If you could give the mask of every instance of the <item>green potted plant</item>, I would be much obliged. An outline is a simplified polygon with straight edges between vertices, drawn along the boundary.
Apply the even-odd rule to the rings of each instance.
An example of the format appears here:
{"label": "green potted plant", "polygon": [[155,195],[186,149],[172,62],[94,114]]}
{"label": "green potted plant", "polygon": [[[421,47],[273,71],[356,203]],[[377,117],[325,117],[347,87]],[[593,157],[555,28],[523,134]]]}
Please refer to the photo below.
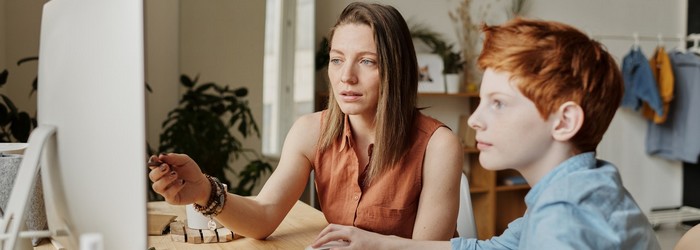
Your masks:
{"label": "green potted plant", "polygon": [[[162,123],[163,131],[160,136],[159,152],[178,152],[187,154],[197,162],[204,172],[216,177],[228,186],[230,191],[242,195],[251,195],[255,185],[263,175],[272,171],[271,165],[263,160],[261,156],[254,150],[243,147],[240,137],[245,138],[252,135],[259,136],[259,131],[248,104],[244,97],[249,93],[246,88],[231,89],[227,86],[221,86],[212,82],[197,84],[198,76],[193,79],[183,74],[180,78],[180,82],[186,89],[180,100],[179,106],[169,112],[166,120]],[[243,170],[238,173],[228,164],[237,159],[246,159],[248,163]],[[240,182],[234,187],[226,177],[226,173],[238,174]]]}
{"label": "green potted plant", "polygon": [[[29,136],[32,130],[38,125],[35,117],[31,117],[27,112],[19,110],[11,99],[4,94],[0,94],[1,99],[0,104],[0,142],[27,142]],[[9,75],[9,71],[6,69],[0,73],[0,87],[4,86],[7,82]],[[38,57],[30,57],[19,60],[17,63],[18,66],[25,62],[38,60]],[[37,85],[37,79],[35,78],[33,82],[32,89],[30,96],[36,91]]]}
{"label": "green potted plant", "polygon": [[459,82],[459,73],[463,71],[464,63],[461,53],[454,51],[454,44],[449,44],[445,42],[441,35],[429,29],[422,25],[415,25],[411,27],[411,33],[412,37],[420,40],[431,49],[431,53],[435,53],[441,57],[443,62],[443,75],[444,73],[448,93],[454,93],[458,92]]}

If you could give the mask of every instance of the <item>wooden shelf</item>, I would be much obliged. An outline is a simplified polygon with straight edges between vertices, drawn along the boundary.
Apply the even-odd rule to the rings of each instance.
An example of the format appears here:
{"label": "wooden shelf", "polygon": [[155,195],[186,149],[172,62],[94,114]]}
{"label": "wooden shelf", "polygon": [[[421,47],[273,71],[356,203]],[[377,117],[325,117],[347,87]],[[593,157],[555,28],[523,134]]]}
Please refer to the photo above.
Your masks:
{"label": "wooden shelf", "polygon": [[478,149],[474,147],[464,147],[464,152],[467,153],[478,153],[480,152],[479,149]]}
{"label": "wooden shelf", "polygon": [[504,185],[496,186],[495,190],[499,192],[504,191],[511,191],[522,190],[526,190],[530,188],[530,186],[526,184],[521,184],[523,185]]}
{"label": "wooden shelf", "polygon": [[419,96],[430,97],[475,97],[479,98],[479,93],[477,92],[464,92],[460,93],[418,93]]}
{"label": "wooden shelf", "polygon": [[470,186],[470,192],[471,194],[486,193],[489,191],[489,188],[486,187]]}

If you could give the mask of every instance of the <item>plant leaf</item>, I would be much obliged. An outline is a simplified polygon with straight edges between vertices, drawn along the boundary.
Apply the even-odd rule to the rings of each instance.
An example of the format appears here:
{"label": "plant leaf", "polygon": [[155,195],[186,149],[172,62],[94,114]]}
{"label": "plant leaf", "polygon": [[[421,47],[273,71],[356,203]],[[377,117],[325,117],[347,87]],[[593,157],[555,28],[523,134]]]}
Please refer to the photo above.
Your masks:
{"label": "plant leaf", "polygon": [[10,129],[13,136],[18,142],[26,142],[30,134],[31,126],[31,119],[29,115],[25,112],[20,112],[18,115],[16,120],[11,123]]}
{"label": "plant leaf", "polygon": [[7,107],[4,104],[0,103],[0,126],[4,127],[5,126],[9,124],[11,120]]}
{"label": "plant leaf", "polygon": [[9,113],[10,116],[15,116],[17,113],[17,109],[13,102],[8,97],[3,94],[1,95],[10,112]]}
{"label": "plant leaf", "polygon": [[28,57],[20,59],[17,63],[18,66],[26,62],[33,61],[38,61],[39,57],[35,56],[31,56],[33,57]]}
{"label": "plant leaf", "polygon": [[0,74],[0,87],[2,87],[7,81],[7,80],[9,73],[7,69],[3,70]]}
{"label": "plant leaf", "polygon": [[247,95],[248,93],[248,92],[247,88],[243,87],[236,89],[234,92],[237,97],[243,97]]}
{"label": "plant leaf", "polygon": [[182,74],[180,78],[180,81],[182,85],[188,88],[192,88],[195,85],[196,81],[191,80],[187,75],[183,74]]}

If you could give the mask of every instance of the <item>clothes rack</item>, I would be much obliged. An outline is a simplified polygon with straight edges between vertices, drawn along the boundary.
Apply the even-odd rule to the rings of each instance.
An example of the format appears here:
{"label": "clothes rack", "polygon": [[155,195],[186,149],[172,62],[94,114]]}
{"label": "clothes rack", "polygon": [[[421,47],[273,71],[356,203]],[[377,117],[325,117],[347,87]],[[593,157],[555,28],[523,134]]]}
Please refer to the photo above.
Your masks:
{"label": "clothes rack", "polygon": [[[639,48],[639,41],[657,41],[659,45],[663,45],[664,42],[669,41],[673,41],[678,43],[677,48],[682,51],[686,51],[686,50],[697,53],[700,53],[700,33],[695,33],[684,36],[680,35],[671,37],[667,36],[663,36],[660,32],[657,36],[640,36],[636,32],[631,35],[589,35],[595,40],[617,40],[634,41],[634,46]],[[687,44],[688,40],[694,43],[691,47],[687,48]]]}

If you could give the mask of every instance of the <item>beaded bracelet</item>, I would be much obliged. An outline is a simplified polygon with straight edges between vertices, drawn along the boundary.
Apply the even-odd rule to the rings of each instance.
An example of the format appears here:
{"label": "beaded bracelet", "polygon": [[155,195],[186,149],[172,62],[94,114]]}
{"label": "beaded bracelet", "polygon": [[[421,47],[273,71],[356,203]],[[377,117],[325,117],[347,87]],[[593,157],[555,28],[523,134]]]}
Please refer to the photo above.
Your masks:
{"label": "beaded bracelet", "polygon": [[209,198],[205,206],[201,206],[195,203],[193,206],[197,212],[198,212],[209,218],[208,227],[212,230],[216,229],[216,222],[213,221],[213,217],[218,215],[222,211],[226,201],[226,196],[227,192],[223,184],[215,177],[205,174],[206,177],[209,181],[211,186],[211,190]]}

